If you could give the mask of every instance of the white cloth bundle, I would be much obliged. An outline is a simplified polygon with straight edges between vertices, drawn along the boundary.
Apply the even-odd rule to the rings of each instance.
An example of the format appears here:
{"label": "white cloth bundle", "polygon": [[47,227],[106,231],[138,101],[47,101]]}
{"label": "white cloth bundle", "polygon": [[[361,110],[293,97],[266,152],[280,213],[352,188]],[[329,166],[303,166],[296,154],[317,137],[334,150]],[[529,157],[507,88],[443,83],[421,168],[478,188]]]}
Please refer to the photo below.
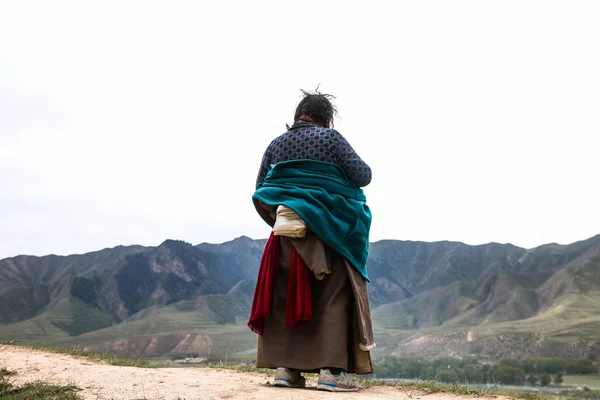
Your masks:
{"label": "white cloth bundle", "polygon": [[275,235],[296,238],[305,238],[307,229],[305,222],[292,210],[280,204],[277,209],[276,216],[276,220],[272,230]]}

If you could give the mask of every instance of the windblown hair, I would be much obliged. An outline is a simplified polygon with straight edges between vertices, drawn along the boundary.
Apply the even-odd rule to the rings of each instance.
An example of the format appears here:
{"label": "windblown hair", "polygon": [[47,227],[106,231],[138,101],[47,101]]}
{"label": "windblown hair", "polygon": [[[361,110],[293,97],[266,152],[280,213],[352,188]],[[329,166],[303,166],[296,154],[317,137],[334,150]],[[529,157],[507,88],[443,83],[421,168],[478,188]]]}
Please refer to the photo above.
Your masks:
{"label": "windblown hair", "polygon": [[323,94],[319,92],[318,86],[313,93],[300,89],[304,96],[304,97],[297,106],[294,117],[294,121],[298,121],[302,115],[308,116],[313,122],[317,123],[329,128],[333,127],[333,119],[337,114],[337,108],[331,103],[331,99],[335,99],[335,96],[328,94]]}

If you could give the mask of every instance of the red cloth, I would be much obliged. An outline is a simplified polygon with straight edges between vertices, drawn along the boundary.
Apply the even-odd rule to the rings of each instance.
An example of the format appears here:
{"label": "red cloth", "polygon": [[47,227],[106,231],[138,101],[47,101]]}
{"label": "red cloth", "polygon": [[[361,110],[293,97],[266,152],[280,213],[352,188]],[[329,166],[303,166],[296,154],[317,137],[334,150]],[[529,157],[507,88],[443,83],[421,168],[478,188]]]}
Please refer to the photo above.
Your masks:
{"label": "red cloth", "polygon": [[[272,233],[266,245],[261,262],[249,321],[248,325],[252,331],[262,336],[264,329],[264,322],[266,317],[271,315],[272,298],[279,259],[279,238]],[[309,274],[308,268],[294,247],[292,251],[290,269],[288,281],[288,296],[286,302],[285,327],[292,329],[304,328],[312,318],[312,311]]]}
{"label": "red cloth", "polygon": [[285,328],[292,329],[298,329],[306,327],[312,318],[312,310],[311,301],[310,284],[308,268],[301,257],[293,246],[291,257],[290,271],[288,281],[288,286],[286,306],[286,311]]}

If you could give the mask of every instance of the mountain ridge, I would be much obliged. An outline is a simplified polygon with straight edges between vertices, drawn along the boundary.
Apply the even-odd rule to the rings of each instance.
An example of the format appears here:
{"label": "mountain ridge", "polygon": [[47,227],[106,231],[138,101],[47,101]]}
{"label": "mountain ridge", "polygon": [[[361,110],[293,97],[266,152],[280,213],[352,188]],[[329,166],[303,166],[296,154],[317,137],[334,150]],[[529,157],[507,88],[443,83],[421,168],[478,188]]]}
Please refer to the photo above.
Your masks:
{"label": "mountain ridge", "polygon": [[[84,254],[65,256],[17,256],[0,260],[0,339],[32,341],[62,345],[77,344],[139,356],[175,355],[187,349],[202,350],[203,354],[251,354],[255,338],[245,326],[265,240],[242,236],[223,243],[200,243],[196,245],[168,238],[158,246],[118,246]],[[595,352],[597,344],[591,332],[600,327],[600,306],[594,306],[594,299],[600,298],[600,234],[568,245],[547,244],[529,250],[509,244],[492,243],[473,246],[453,241],[432,242],[384,240],[371,243],[368,267],[372,281],[369,287],[379,354],[426,354],[431,351],[449,355],[490,354],[507,337],[515,337],[507,352],[516,352],[527,343],[542,343],[523,350],[531,355],[566,354],[570,357]],[[580,319],[572,319],[573,308]]]}

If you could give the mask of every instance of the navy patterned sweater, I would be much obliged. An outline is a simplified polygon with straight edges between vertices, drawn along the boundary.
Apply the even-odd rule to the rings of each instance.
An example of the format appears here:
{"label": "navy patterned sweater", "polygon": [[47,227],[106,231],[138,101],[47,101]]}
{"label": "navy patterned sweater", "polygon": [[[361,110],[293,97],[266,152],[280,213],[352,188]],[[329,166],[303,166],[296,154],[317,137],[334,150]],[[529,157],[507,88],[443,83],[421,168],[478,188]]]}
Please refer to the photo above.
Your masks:
{"label": "navy patterned sweater", "polygon": [[372,175],[370,167],[362,160],[343,136],[335,130],[326,128],[321,128],[310,122],[297,121],[289,130],[272,141],[266,150],[261,163],[256,183],[257,189],[259,183],[263,181],[272,165],[285,161],[305,159],[325,161],[335,163],[341,166],[350,180],[358,187],[364,187],[370,183]]}

